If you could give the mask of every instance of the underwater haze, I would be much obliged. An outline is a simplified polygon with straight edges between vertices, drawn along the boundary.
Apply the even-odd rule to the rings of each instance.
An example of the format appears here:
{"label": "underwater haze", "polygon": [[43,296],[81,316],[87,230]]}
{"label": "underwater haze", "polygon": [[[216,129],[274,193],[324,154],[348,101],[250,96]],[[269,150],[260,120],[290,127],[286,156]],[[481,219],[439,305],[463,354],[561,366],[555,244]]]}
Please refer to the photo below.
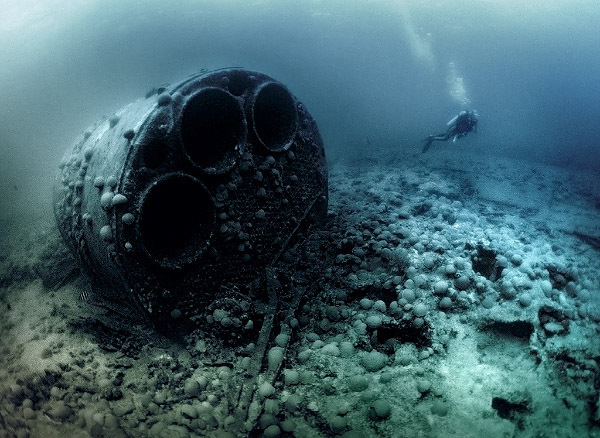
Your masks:
{"label": "underwater haze", "polygon": [[477,109],[480,115],[479,133],[451,146],[477,154],[508,156],[566,166],[600,169],[600,32],[600,7],[596,1],[373,1],[286,1],[219,1],[2,0],[0,19],[0,148],[2,152],[0,202],[2,214],[50,212],[50,191],[60,158],[81,132],[155,86],[175,82],[199,70],[235,66],[261,71],[285,83],[307,106],[319,125],[329,159],[363,156],[381,150],[392,150],[399,156],[418,153],[424,136],[445,128],[445,123],[461,109]]}
{"label": "underwater haze", "polygon": [[304,438],[508,438],[600,438],[600,0],[0,0],[0,438]]}

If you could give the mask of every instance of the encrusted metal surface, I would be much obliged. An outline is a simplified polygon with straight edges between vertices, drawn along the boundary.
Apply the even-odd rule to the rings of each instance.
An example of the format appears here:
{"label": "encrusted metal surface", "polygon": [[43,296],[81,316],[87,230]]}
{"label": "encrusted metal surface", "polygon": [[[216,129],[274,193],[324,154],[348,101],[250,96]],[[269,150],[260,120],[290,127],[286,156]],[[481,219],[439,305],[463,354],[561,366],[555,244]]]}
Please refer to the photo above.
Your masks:
{"label": "encrusted metal surface", "polygon": [[117,299],[132,308],[137,308],[157,325],[167,328],[210,319],[212,309],[232,300],[233,330],[251,319],[252,307],[266,300],[259,288],[249,286],[255,278],[275,262],[292,237],[308,223],[323,220],[327,209],[327,172],[323,145],[315,123],[306,109],[282,84],[263,74],[239,69],[227,69],[197,75],[148,96],[125,107],[87,133],[64,158],[55,192],[55,212],[61,233],[82,264],[97,282],[109,285]]}

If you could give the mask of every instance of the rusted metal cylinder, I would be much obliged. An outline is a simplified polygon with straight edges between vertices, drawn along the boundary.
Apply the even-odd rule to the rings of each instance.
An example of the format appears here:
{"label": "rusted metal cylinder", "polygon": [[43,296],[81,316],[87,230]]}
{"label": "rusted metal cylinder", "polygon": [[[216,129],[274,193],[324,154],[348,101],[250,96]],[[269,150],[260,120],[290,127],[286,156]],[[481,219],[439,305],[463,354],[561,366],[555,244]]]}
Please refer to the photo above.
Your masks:
{"label": "rusted metal cylinder", "polygon": [[63,237],[85,269],[98,284],[104,284],[117,291],[117,300],[140,309],[144,316],[162,326],[199,319],[219,290],[229,290],[251,282],[260,270],[275,262],[302,224],[323,219],[327,209],[327,171],[323,144],[316,125],[307,110],[285,86],[264,74],[238,69],[226,69],[196,75],[129,104],[85,134],[64,157],[55,190],[55,216]]}

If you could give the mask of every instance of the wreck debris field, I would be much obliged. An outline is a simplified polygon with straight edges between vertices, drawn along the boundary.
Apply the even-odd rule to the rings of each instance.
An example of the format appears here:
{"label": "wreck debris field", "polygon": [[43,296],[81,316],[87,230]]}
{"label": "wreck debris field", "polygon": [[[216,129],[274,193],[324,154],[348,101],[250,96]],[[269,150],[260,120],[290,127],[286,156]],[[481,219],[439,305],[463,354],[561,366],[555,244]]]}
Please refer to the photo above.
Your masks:
{"label": "wreck debris field", "polygon": [[0,410],[0,438],[600,438],[600,2],[596,0],[429,0],[143,0],[0,0]]}
{"label": "wreck debris field", "polygon": [[[600,436],[599,372],[600,268],[598,176],[535,163],[441,151],[434,155],[397,157],[374,154],[329,164],[329,214],[317,233],[319,245],[304,248],[307,242],[295,242],[284,255],[278,273],[285,288],[285,278],[319,275],[297,312],[274,330],[256,386],[255,423],[247,432],[250,436],[437,437],[471,437]],[[106,324],[80,296],[86,284],[76,273],[53,286],[42,280],[49,259],[61,251],[54,223],[47,218],[15,219],[2,222],[0,273],[0,437],[142,437],[235,436],[229,428],[238,421],[231,413],[230,386],[243,374],[254,345],[244,342],[244,327],[235,328],[241,337],[234,342],[216,341],[235,324],[236,308],[215,308],[207,324],[215,334],[211,340],[189,334],[178,342],[147,331],[142,334]],[[272,384],[264,376],[277,365],[280,371]]]}

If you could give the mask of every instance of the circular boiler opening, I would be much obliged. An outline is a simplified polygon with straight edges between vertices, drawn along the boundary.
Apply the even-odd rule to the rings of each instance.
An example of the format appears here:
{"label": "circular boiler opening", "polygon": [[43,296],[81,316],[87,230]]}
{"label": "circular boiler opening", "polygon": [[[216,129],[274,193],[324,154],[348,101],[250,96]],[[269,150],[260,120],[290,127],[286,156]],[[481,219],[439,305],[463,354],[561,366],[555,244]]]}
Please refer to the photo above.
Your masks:
{"label": "circular boiler opening", "polygon": [[146,193],[142,200],[139,230],[142,243],[153,260],[157,262],[164,267],[179,268],[188,263],[195,261],[207,247],[215,226],[215,206],[210,194],[203,184],[197,179],[185,174],[171,174],[154,183]]}
{"label": "circular boiler opening", "polygon": [[272,81],[260,87],[256,93],[252,109],[254,132],[262,144],[268,149],[272,151],[280,151],[288,149],[297,133],[298,117],[296,106],[294,99],[285,87]]}
{"label": "circular boiler opening", "polygon": [[231,94],[221,89],[212,87],[203,89],[191,97],[185,105],[181,119],[181,137],[185,152],[190,160],[197,166],[209,173],[222,173],[230,169],[236,163],[236,147],[244,139],[245,131],[245,119],[241,105]]}

